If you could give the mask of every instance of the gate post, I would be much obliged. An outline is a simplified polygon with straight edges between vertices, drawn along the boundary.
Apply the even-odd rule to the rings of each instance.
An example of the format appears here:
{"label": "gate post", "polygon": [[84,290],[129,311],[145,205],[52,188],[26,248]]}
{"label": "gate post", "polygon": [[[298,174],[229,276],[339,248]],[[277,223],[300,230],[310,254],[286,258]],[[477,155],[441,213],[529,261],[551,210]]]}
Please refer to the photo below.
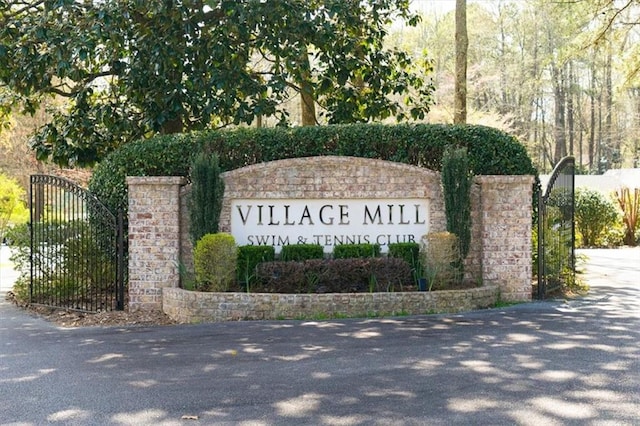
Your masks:
{"label": "gate post", "polygon": [[179,196],[180,187],[186,183],[186,179],[182,177],[127,177],[129,215],[128,219],[129,245],[129,307],[130,311],[141,310],[162,310],[162,289],[166,287],[179,287],[180,221]]}
{"label": "gate post", "polygon": [[532,296],[532,199],[534,176],[481,176],[477,178],[481,186],[482,232],[481,236],[482,274],[484,285],[499,285],[501,293],[500,297],[505,301],[521,301],[530,300]]}

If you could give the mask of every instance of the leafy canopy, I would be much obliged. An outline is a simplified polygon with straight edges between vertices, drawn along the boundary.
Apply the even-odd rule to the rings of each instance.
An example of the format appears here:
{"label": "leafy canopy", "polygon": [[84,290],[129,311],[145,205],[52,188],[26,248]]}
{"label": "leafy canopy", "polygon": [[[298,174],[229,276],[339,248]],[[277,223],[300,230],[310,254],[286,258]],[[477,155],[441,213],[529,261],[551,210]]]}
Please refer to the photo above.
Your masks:
{"label": "leafy canopy", "polygon": [[410,13],[408,0],[353,1],[349,0],[187,0],[179,1],[105,0],[97,2],[70,0],[0,0],[0,86],[10,89],[12,95],[0,98],[0,109],[20,104],[25,111],[34,112],[45,96],[59,96],[67,99],[66,107],[53,112],[51,120],[34,135],[33,144],[40,159],[51,159],[59,164],[89,165],[124,143],[161,133],[168,134],[252,122],[259,117],[273,117],[281,124],[291,124],[285,107],[289,98],[304,89],[318,107],[320,119],[329,123],[351,123],[391,117],[398,119],[422,118],[429,108],[433,86],[424,79],[432,71],[427,61],[415,68],[406,52],[383,48],[386,29],[392,21],[402,20],[414,26],[418,18]]}

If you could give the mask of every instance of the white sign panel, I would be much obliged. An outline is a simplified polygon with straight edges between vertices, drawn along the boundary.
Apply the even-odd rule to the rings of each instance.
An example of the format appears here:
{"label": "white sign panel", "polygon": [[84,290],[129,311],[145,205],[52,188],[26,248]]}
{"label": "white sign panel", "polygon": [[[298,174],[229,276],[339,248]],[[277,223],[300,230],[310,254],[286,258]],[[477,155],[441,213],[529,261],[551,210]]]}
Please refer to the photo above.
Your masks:
{"label": "white sign panel", "polygon": [[428,232],[428,201],[424,199],[238,199],[232,201],[231,224],[231,232],[238,245],[271,245],[278,253],[283,245],[294,244],[320,244],[328,254],[335,245],[368,243],[381,245],[381,252],[386,252],[388,244],[404,242],[419,242],[421,236]]}

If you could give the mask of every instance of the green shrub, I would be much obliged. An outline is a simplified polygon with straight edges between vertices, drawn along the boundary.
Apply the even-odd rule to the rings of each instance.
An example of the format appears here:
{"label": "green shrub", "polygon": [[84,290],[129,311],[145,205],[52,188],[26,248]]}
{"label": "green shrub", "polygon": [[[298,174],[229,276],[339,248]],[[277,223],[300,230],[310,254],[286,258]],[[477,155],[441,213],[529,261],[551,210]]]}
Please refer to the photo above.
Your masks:
{"label": "green shrub", "polygon": [[581,237],[581,247],[591,247],[601,245],[604,232],[615,225],[619,214],[614,204],[603,195],[597,191],[584,188],[577,188],[575,195],[575,223],[576,229]]}
{"label": "green shrub", "polygon": [[122,209],[126,214],[128,206],[126,176],[189,176],[190,167],[195,154],[199,152],[198,144],[191,135],[165,135],[146,140],[141,140],[127,144],[112,153],[96,166],[89,183],[89,190],[97,196],[110,210],[115,211]]}
{"label": "green shrub", "polygon": [[363,258],[376,257],[380,256],[381,249],[379,244],[372,244],[365,243],[361,244],[342,244],[334,246],[333,252],[332,254],[334,259]]}
{"label": "green shrub", "polygon": [[30,293],[29,289],[31,265],[31,254],[30,247],[31,241],[29,223],[23,223],[7,229],[6,238],[11,241],[11,254],[10,259],[13,264],[14,269],[19,275],[15,282],[12,290],[16,298],[16,302],[20,305],[27,305],[30,301]]}
{"label": "green shrub", "polygon": [[420,259],[420,244],[416,242],[410,242],[406,243],[392,243],[388,245],[388,257],[403,259],[411,268],[415,281],[419,278],[421,268]]}
{"label": "green shrub", "polygon": [[280,255],[280,259],[283,261],[302,261],[312,259],[321,259],[324,257],[323,246],[318,244],[292,244],[283,246]]}
{"label": "green shrub", "polygon": [[472,181],[472,177],[466,148],[460,148],[448,147],[443,156],[442,174],[441,175],[444,199],[447,230],[457,236],[459,247],[459,253],[462,259],[466,258],[470,248],[471,232],[471,207],[470,192]]}
{"label": "green shrub", "polygon": [[256,266],[261,263],[274,261],[275,257],[275,250],[273,246],[251,245],[246,245],[238,247],[238,261],[237,265],[238,281],[246,285],[246,289],[248,292],[256,280]]}
{"label": "green shrub", "polygon": [[[19,274],[14,286],[13,291],[19,304],[35,303],[44,304],[53,304],[74,309],[92,310],[93,296],[113,292],[116,265],[112,248],[103,246],[101,239],[95,237],[100,233],[87,221],[78,220],[66,222],[37,222],[32,225],[34,231],[32,239],[28,223],[13,227],[8,234],[12,242],[12,251],[11,260]],[[33,285],[30,289],[32,262],[39,271],[33,279]]]}
{"label": "green shrub", "polygon": [[190,229],[190,234],[193,242],[197,241],[206,234],[214,233],[218,232],[219,219],[224,195],[224,182],[221,177],[217,154],[210,154],[200,153],[196,157],[191,168],[191,179],[192,183],[191,192],[189,197]]}
{"label": "green shrub", "polygon": [[196,280],[196,286],[198,290],[220,292],[228,290],[235,281],[238,255],[234,237],[232,235],[224,233],[218,233],[216,234],[207,234],[198,241],[194,249],[194,261]]}
{"label": "green shrub", "polygon": [[315,126],[294,128],[242,128],[231,130],[196,132],[182,135],[167,135],[126,144],[106,157],[95,169],[89,187],[114,212],[117,208],[127,209],[126,176],[188,176],[191,162],[196,153],[204,151],[218,154],[222,171],[226,171],[261,162],[281,159],[323,155],[335,155],[374,158],[415,165],[439,171],[444,151],[448,146],[467,147],[470,169],[474,175],[538,175],[524,147],[512,136],[493,128],[469,125],[423,124],[384,125],[380,124],[353,124],[349,125]]}
{"label": "green shrub", "polygon": [[257,270],[258,283],[253,291],[271,293],[322,293],[381,292],[411,290],[416,289],[412,280],[410,267],[404,260],[396,258],[352,258],[350,259],[312,259],[301,262],[287,261],[266,262],[258,265]]}

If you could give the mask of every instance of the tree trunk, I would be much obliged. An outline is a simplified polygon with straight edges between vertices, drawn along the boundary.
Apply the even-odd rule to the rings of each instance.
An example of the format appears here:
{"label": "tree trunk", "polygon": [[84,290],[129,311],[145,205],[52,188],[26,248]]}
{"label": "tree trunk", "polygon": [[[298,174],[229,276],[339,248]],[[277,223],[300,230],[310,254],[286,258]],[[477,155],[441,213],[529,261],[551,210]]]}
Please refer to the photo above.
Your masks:
{"label": "tree trunk", "polygon": [[566,147],[565,124],[565,103],[566,99],[564,70],[553,66],[552,70],[554,89],[555,112],[554,127],[554,133],[555,145],[553,161],[556,165],[564,155],[565,156],[567,151]]}
{"label": "tree trunk", "polygon": [[573,66],[571,62],[569,62],[568,67],[567,92],[566,90],[567,98],[567,122],[569,143],[568,154],[574,156],[574,91],[573,89],[574,83]]}
{"label": "tree trunk", "polygon": [[613,115],[612,106],[613,91],[612,82],[612,55],[611,42],[608,42],[607,47],[607,54],[605,66],[605,115],[604,144],[605,152],[603,156],[606,158],[606,169],[612,168],[615,159],[613,153],[619,152],[619,144],[614,140],[613,136],[612,113]]}
{"label": "tree trunk", "polygon": [[466,0],[456,0],[455,23],[455,48],[456,52],[455,75],[454,113],[454,124],[462,124],[466,123],[467,117],[467,107],[466,103],[467,91],[467,61],[468,39],[466,24]]}
{"label": "tree trunk", "polygon": [[300,72],[299,70],[300,82],[301,110],[301,124],[304,126],[312,126],[317,124],[315,106],[315,96],[314,89],[311,78],[310,65],[308,52],[306,48],[304,48],[300,59]]}
{"label": "tree trunk", "polygon": [[590,130],[588,146],[588,162],[590,171],[596,170],[597,166],[595,162],[595,146],[596,124],[596,109],[595,105],[596,101],[596,77],[595,64],[592,64],[591,73],[591,80],[589,93],[590,99]]}

